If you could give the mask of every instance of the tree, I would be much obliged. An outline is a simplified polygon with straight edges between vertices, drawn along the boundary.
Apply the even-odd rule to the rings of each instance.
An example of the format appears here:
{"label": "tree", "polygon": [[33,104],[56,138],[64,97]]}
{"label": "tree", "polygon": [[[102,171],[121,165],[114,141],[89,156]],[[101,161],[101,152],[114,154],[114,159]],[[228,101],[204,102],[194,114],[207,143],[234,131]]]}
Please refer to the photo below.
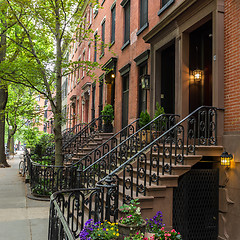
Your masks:
{"label": "tree", "polygon": [[[81,26],[86,25],[86,20],[81,16],[87,4],[97,5],[98,0],[46,0],[48,1],[36,0],[32,1],[28,0],[5,0],[10,12],[17,23],[14,36],[10,34],[6,36],[17,49],[20,49],[21,53],[15,61],[11,63],[11,69],[6,62],[0,66],[0,80],[17,83],[31,88],[37,91],[48,99],[50,103],[54,118],[54,129],[53,129],[55,145],[55,165],[59,166],[63,164],[61,126],[62,122],[61,89],[62,76],[71,72],[80,67],[87,68],[89,74],[98,64],[87,61],[83,61],[73,62],[69,64],[63,60],[63,56],[71,41],[76,41],[72,36],[79,37],[73,34],[81,30],[82,40],[90,41],[92,30]],[[67,70],[64,73],[63,68]]]}
{"label": "tree", "polygon": [[[6,159],[5,148],[5,143],[4,139],[5,135],[5,110],[8,98],[8,84],[0,80],[0,165],[3,166],[7,167],[11,166],[7,163]],[[7,12],[7,6],[6,2],[0,1],[0,64],[4,62],[6,58],[6,54],[7,42],[6,34],[7,30],[13,26],[14,24],[11,23],[11,21],[7,22],[6,17],[8,13]]]}
{"label": "tree", "polygon": [[36,94],[35,94],[24,86],[19,86],[15,84],[11,84],[8,89],[8,100],[7,105],[5,111],[6,122],[8,123],[9,129],[8,127],[8,132],[7,147],[10,151],[13,150],[10,146],[11,141],[13,138],[16,132],[20,130],[23,126],[25,126],[31,122],[32,123],[36,125],[39,121],[43,112],[43,110],[37,105],[36,98],[35,99]]}

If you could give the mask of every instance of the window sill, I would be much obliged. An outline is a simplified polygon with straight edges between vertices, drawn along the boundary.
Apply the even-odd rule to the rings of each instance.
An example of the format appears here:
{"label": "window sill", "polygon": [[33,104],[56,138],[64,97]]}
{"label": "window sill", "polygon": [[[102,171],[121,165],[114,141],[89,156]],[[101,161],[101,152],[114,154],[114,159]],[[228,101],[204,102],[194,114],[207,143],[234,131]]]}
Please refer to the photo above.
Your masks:
{"label": "window sill", "polygon": [[136,34],[137,36],[141,34],[147,27],[148,29],[149,24],[147,21],[138,31]]}
{"label": "window sill", "polygon": [[100,60],[104,55],[104,53],[102,53],[99,58]]}
{"label": "window sill", "polygon": [[158,16],[160,16],[169,6],[175,2],[175,0],[169,0],[158,12]]}
{"label": "window sill", "polygon": [[121,49],[122,51],[130,44],[130,40],[129,40],[125,42]]}
{"label": "window sill", "polygon": [[115,41],[112,41],[109,46],[109,50],[115,43]]}

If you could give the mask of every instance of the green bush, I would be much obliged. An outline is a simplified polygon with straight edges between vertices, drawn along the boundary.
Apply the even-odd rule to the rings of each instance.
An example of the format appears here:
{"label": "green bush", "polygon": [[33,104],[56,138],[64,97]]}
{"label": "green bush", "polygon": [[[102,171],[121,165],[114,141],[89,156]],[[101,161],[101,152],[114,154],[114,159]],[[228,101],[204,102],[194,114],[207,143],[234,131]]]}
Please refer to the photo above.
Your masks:
{"label": "green bush", "polygon": [[101,112],[102,115],[106,117],[103,117],[104,122],[107,123],[112,123],[114,119],[114,110],[112,105],[108,104],[106,105],[105,105],[103,110]]}
{"label": "green bush", "polygon": [[160,106],[158,102],[156,104],[156,109],[154,117],[154,119],[159,116],[163,114],[165,114],[164,109],[164,108]]}
{"label": "green bush", "polygon": [[[141,128],[148,124],[151,120],[149,113],[148,113],[146,109],[145,113],[143,110],[140,115],[139,124]],[[149,126],[147,127],[146,128],[146,129],[150,129],[150,126]]]}

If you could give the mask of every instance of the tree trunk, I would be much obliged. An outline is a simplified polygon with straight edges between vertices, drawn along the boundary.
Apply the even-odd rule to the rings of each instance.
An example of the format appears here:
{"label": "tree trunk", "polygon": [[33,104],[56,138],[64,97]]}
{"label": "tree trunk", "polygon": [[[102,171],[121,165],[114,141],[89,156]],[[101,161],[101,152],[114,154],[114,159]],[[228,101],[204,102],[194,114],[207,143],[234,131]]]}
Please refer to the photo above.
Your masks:
{"label": "tree trunk", "polygon": [[9,151],[9,153],[14,154],[14,135],[16,132],[16,130],[9,129],[8,133],[7,146],[7,147]]}
{"label": "tree trunk", "polygon": [[[0,82],[1,86],[0,87],[0,166],[3,165],[3,166],[7,167],[11,166],[7,163],[6,159],[5,148],[5,140],[4,142],[5,136],[5,110],[7,102],[8,96],[8,90],[6,85],[2,84],[1,84],[1,80]],[[0,45],[0,63],[5,60],[6,54],[6,34],[1,34]]]}
{"label": "tree trunk", "polygon": [[62,100],[61,96],[62,96],[61,90],[62,76],[61,78],[62,72],[61,66],[62,64],[62,57],[61,44],[60,31],[59,10],[59,2],[60,1],[56,0],[56,46],[57,50],[56,69],[56,98],[55,105],[56,107],[54,113],[54,127],[55,147],[55,165],[60,166],[64,165],[63,164],[62,145],[62,135],[61,131],[62,117],[61,111],[62,105]]}

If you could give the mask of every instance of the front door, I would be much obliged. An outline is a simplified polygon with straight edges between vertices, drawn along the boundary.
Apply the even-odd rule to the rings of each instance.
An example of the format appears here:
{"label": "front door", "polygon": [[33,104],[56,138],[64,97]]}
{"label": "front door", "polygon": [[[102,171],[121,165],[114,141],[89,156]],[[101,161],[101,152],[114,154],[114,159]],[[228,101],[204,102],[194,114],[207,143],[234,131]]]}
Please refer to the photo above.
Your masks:
{"label": "front door", "polygon": [[128,112],[129,96],[129,76],[128,74],[124,76],[123,77],[123,87],[122,104],[122,128],[123,128],[128,125]]}
{"label": "front door", "polygon": [[[210,21],[205,24],[189,34],[189,61],[190,77],[191,75],[189,86],[189,111],[191,112],[198,108],[198,107],[203,105],[208,106],[212,106],[212,21]],[[194,70],[198,70],[202,71],[202,78],[199,80],[194,80]]]}
{"label": "front door", "polygon": [[165,113],[175,113],[175,46],[173,43],[172,45],[161,51],[161,105],[164,109]]}
{"label": "front door", "polygon": [[217,240],[218,236],[218,204],[219,174],[218,169],[193,169],[185,174],[179,178],[179,182],[178,187],[174,189],[173,200],[173,225],[174,229],[182,234],[182,238],[185,240]]}

